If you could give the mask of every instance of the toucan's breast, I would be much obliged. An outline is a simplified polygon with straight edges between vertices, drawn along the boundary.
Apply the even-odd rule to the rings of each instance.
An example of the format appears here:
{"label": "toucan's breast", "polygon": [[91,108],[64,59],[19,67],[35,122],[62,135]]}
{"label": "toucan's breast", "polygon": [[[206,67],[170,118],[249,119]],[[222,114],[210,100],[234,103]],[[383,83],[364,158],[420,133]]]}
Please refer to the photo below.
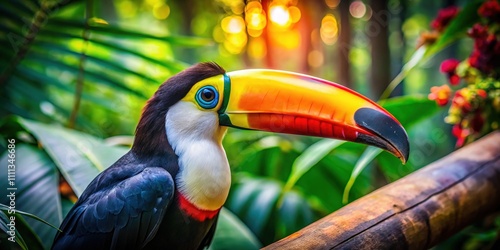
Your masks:
{"label": "toucan's breast", "polygon": [[[220,209],[226,201],[228,195],[231,182],[231,174],[229,164],[224,150],[222,146],[222,138],[227,128],[219,126],[217,112],[199,110],[196,106],[189,102],[181,101],[169,108],[166,118],[166,131],[169,142],[178,158],[179,171],[175,177],[176,188],[190,204],[194,204],[198,208],[205,211],[212,211]],[[192,208],[187,210],[194,211]]]}

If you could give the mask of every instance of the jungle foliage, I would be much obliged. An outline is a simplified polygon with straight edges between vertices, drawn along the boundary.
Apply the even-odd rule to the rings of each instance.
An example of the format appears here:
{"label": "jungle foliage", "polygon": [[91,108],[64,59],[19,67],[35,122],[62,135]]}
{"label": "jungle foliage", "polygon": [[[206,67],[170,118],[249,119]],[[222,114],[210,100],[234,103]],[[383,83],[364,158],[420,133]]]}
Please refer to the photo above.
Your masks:
{"label": "jungle foliage", "polygon": [[[216,46],[211,38],[174,35],[167,32],[151,32],[112,23],[94,14],[97,1],[7,1],[0,6],[0,43],[4,49],[0,50],[0,103],[0,147],[7,150],[8,139],[15,139],[16,169],[16,245],[7,241],[9,226],[9,208],[2,205],[0,215],[0,249],[32,249],[49,248],[59,225],[74,202],[93,178],[127,151],[133,139],[133,131],[145,101],[153,94],[160,82],[188,66],[175,51],[189,51],[212,50]],[[233,172],[233,180],[229,198],[225,205],[211,249],[254,249],[280,239],[294,232],[384,184],[399,179],[452,150],[448,128],[433,125],[434,120],[441,120],[443,113],[434,102],[419,94],[408,94],[403,96],[380,100],[381,105],[394,115],[408,131],[413,152],[407,164],[403,165],[391,155],[375,148],[332,140],[250,131],[229,130],[223,143]],[[417,67],[457,39],[466,35],[462,27],[473,21],[464,10],[452,23],[435,44],[416,51],[389,87],[385,97]],[[8,150],[0,157],[0,172],[7,173]],[[233,65],[234,57],[226,57],[221,64]],[[9,205],[8,196],[1,195],[0,203]],[[7,190],[8,182],[1,181],[0,190]],[[464,8],[474,9],[478,0]],[[190,60],[205,60],[204,56]]]}

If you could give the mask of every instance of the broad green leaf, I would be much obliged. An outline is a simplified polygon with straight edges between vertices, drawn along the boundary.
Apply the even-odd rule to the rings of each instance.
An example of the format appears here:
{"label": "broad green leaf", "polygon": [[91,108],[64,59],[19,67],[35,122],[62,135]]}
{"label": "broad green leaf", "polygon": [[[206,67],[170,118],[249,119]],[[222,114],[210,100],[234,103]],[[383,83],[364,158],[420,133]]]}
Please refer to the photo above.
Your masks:
{"label": "broad green leaf", "polygon": [[260,249],[261,244],[252,232],[247,228],[245,224],[226,208],[222,208],[220,213],[216,230],[215,235],[209,248],[211,250],[227,250],[238,249],[245,250]]}
{"label": "broad green leaf", "polygon": [[[358,144],[350,143],[346,143],[334,150],[335,153],[329,154],[324,158],[297,182],[293,190],[300,190],[308,200],[308,205],[320,214],[317,216],[324,216],[342,207],[342,194],[346,184],[352,172],[354,166],[365,146]],[[371,183],[370,173],[362,172],[358,177],[351,191],[352,197],[360,197],[373,189]],[[355,149],[346,150],[348,145],[356,145]]]}
{"label": "broad green leaf", "polygon": [[315,165],[328,154],[333,150],[344,143],[344,141],[329,139],[323,139],[314,144],[308,148],[298,157],[297,157],[292,166],[292,171],[285,186],[284,190],[286,191],[291,189],[300,178],[303,175]]}
{"label": "broad green leaf", "polygon": [[257,194],[254,198],[249,204],[249,207],[246,216],[245,221],[249,228],[254,232],[261,232],[256,234],[261,235],[266,225],[269,221],[272,215],[272,213],[277,203],[279,197],[282,190],[280,186],[273,182],[268,181],[266,182],[262,182],[255,191]]}
{"label": "broad green leaf", "polygon": [[[300,145],[286,137],[278,135],[268,135],[256,140],[250,139],[246,142],[242,141],[234,142],[234,137],[232,143],[225,142],[227,156],[232,166],[238,166],[237,171],[243,171],[253,173],[257,175],[270,177],[284,182],[288,177],[290,173],[293,160],[298,156]],[[241,131],[250,134],[253,131]]]}
{"label": "broad green leaf", "polygon": [[[30,145],[24,144],[18,144],[15,150],[15,180],[12,186],[8,185],[7,181],[0,183],[0,189],[15,193],[15,209],[20,210],[19,214],[25,215],[26,221],[36,234],[43,240],[43,244],[45,248],[50,247],[53,237],[57,231],[53,225],[59,225],[62,221],[60,201],[58,172],[55,165],[46,153],[42,150]],[[5,173],[7,172],[7,154],[4,154],[0,160],[0,170]],[[10,198],[5,195],[0,198],[0,203],[5,204],[10,204]],[[11,191],[7,188],[17,188]]]}
{"label": "broad green leaf", "polygon": [[234,213],[238,214],[241,219],[247,212],[251,202],[256,197],[258,193],[256,191],[262,183],[258,181],[252,181],[248,179],[251,177],[239,177],[232,183],[238,183],[238,185],[233,185],[231,189],[230,196],[226,204]]}
{"label": "broad green leaf", "polygon": [[[284,193],[282,184],[271,179],[247,175],[237,175],[234,181],[226,207],[236,214],[252,231],[260,240],[264,245],[269,244],[284,237],[298,229],[307,225],[313,221],[313,212],[306,199],[299,193],[295,190]],[[280,196],[283,202],[279,203]]]}
{"label": "broad green leaf", "polygon": [[392,182],[418,169],[412,164],[412,160],[407,161],[407,163],[403,165],[399,159],[395,157],[391,154],[387,152],[384,152],[378,156],[377,155],[376,161],[378,166],[388,182]]}
{"label": "broad green leaf", "polygon": [[114,147],[106,145],[101,139],[83,133],[53,125],[44,124],[19,118],[20,124],[36,137],[39,142],[54,161],[65,178],[79,197],[90,182],[100,172],[109,166],[126,153],[127,149],[122,147]]}
{"label": "broad green leaf", "polygon": [[277,228],[278,234],[283,235],[289,235],[299,230],[305,226],[313,222],[314,220],[313,214],[305,198],[294,190],[283,193],[283,196],[281,204],[276,212],[279,219],[277,224]]}
{"label": "broad green leaf", "polygon": [[434,101],[430,100],[426,97],[422,96],[404,96],[402,97],[397,97],[389,99],[382,105],[387,111],[397,118],[406,130],[410,129],[413,126],[424,119],[430,117],[440,110],[439,106]]}
{"label": "broad green leaf", "polygon": [[348,202],[349,197],[349,193],[356,179],[364,168],[378,155],[383,152],[383,150],[375,147],[369,146],[363,153],[357,162],[352,172],[348,182],[345,187],[342,200],[344,204],[347,204]]}

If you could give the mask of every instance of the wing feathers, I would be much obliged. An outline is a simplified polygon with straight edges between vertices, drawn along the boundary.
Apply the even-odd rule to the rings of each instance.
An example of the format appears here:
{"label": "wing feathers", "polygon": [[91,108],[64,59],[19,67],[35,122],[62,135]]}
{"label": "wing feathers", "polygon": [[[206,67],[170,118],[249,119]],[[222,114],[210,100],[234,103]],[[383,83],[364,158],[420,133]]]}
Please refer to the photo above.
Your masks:
{"label": "wing feathers", "polygon": [[[103,182],[101,178],[95,185],[107,185],[106,190],[95,186],[89,190],[100,190],[93,194],[81,195],[87,199],[78,202],[69,214],[62,226],[63,233],[59,234],[56,238],[53,249],[75,249],[72,243],[79,244],[78,248],[86,248],[90,246],[96,246],[94,239],[98,238],[103,242],[110,244],[107,248],[118,249],[136,249],[145,245],[155,234],[174,193],[174,183],[172,177],[165,169],[156,167],[149,167],[140,172],[135,172],[127,178],[123,178],[124,174],[119,172],[115,169],[110,172],[120,177],[121,181],[113,185]],[[99,234],[103,237],[95,237]],[[106,246],[100,245],[101,248]]]}

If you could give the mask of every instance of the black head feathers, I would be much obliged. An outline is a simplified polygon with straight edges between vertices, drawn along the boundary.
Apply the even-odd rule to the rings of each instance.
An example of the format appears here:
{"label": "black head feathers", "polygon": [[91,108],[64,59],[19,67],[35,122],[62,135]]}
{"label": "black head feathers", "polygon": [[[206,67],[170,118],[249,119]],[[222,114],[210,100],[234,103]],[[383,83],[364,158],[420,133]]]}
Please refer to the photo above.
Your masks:
{"label": "black head feathers", "polygon": [[137,128],[132,151],[140,156],[145,156],[162,154],[167,153],[174,153],[168,142],[165,129],[165,117],[169,107],[181,100],[189,91],[193,85],[202,80],[207,78],[225,73],[224,69],[214,62],[205,62],[196,64],[182,71],[166,80],[149,100],[144,108]]}

